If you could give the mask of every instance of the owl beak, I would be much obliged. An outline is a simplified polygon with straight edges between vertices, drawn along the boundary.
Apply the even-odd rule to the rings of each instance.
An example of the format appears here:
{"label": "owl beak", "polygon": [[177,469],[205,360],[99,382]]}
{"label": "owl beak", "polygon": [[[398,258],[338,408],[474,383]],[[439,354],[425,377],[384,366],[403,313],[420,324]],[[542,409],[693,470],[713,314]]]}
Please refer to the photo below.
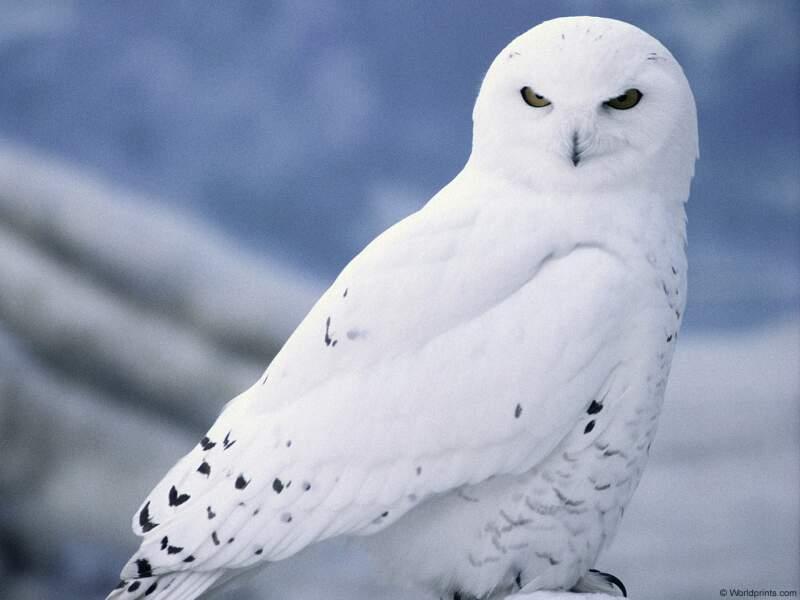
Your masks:
{"label": "owl beak", "polygon": [[594,138],[594,134],[593,130],[580,129],[576,129],[571,133],[568,155],[574,167],[578,167],[581,162],[585,160],[593,145]]}
{"label": "owl beak", "polygon": [[572,163],[575,168],[579,165],[581,158],[581,153],[579,135],[577,130],[575,130],[572,135],[571,158]]}
{"label": "owl beak", "polygon": [[564,123],[563,136],[564,143],[563,150],[565,155],[571,162],[573,167],[577,167],[586,160],[594,145],[596,134],[596,126],[592,114],[582,111],[577,111],[570,115]]}

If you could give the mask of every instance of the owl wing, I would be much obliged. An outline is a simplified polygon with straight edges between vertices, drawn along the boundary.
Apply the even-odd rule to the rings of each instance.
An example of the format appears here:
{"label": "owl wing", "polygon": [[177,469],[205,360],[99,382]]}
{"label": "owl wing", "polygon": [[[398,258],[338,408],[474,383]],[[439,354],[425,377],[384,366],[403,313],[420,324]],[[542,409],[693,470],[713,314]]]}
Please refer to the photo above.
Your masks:
{"label": "owl wing", "polygon": [[443,202],[434,202],[378,237],[343,272],[315,306],[256,384],[229,403],[205,437],[166,475],[133,517],[134,531],[145,539],[121,574],[125,582],[195,573],[181,589],[201,589],[228,570],[288,557],[310,544],[340,534],[370,534],[387,526],[428,497],[499,474],[528,471],[560,444],[587,446],[602,429],[583,426],[591,419],[590,404],[607,398],[611,375],[621,359],[626,317],[616,298],[626,291],[627,271],[623,263],[599,245],[571,241],[557,230],[532,242],[516,235],[535,225],[522,216],[509,223],[465,202],[454,212]]}

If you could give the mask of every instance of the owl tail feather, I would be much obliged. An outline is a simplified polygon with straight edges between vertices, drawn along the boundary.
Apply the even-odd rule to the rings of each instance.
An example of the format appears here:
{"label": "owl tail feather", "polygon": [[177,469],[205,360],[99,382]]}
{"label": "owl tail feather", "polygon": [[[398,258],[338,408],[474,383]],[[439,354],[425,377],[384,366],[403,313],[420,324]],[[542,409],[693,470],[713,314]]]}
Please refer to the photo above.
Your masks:
{"label": "owl tail feather", "polygon": [[121,580],[115,589],[107,596],[105,600],[136,600],[142,598],[149,600],[192,600],[196,598],[214,584],[222,575],[222,571],[206,572],[183,571],[149,577]]}

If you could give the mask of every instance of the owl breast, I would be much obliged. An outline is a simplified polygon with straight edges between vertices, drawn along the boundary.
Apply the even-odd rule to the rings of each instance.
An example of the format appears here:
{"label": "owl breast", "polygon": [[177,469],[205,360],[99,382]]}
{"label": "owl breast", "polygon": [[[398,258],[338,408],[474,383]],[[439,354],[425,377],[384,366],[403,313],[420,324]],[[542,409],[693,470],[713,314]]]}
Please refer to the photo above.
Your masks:
{"label": "owl breast", "polygon": [[533,582],[543,589],[570,588],[596,561],[600,553],[613,539],[624,511],[642,475],[657,426],[683,304],[681,294],[684,290],[682,277],[668,266],[664,274],[653,268],[647,284],[653,308],[651,319],[632,328],[629,356],[615,368],[596,398],[587,398],[587,408],[569,435],[536,467],[517,475],[502,475],[425,501],[390,528],[364,540],[379,571],[382,565],[391,565],[386,575],[413,582],[421,588],[437,590],[443,598],[456,591],[463,597],[488,598],[501,597]]}
{"label": "owl breast", "polygon": [[601,431],[586,448],[573,453],[562,444],[536,468],[519,475],[497,476],[477,485],[467,486],[424,503],[387,530],[363,540],[379,571],[383,568],[388,576],[404,582],[413,581],[419,588],[437,590],[442,598],[457,592],[463,597],[502,597],[535,580],[545,589],[570,588],[595,562],[600,552],[614,536],[625,508],[638,483],[646,463],[663,396],[663,386],[657,383],[662,375],[657,370],[630,395],[641,399],[624,405],[603,424],[602,409],[591,420],[580,423],[580,435],[592,420]]}

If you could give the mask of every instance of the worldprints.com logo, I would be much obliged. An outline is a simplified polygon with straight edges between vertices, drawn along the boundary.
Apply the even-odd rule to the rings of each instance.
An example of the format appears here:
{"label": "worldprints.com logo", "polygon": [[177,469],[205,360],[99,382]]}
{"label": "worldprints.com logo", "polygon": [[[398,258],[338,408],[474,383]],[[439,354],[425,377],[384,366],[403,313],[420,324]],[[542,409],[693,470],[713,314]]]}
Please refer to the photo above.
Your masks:
{"label": "worldprints.com logo", "polygon": [[719,590],[719,596],[725,598],[736,598],[740,597],[745,598],[794,598],[798,596],[798,590],[755,589],[745,588],[723,588]]}

